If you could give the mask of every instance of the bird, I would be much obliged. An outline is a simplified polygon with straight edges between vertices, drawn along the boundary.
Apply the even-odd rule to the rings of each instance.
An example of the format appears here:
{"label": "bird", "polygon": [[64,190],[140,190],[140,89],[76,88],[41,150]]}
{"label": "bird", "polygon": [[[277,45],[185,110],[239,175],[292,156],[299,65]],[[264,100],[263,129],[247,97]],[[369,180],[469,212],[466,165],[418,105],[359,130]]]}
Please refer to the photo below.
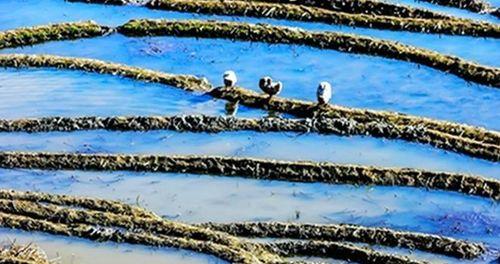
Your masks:
{"label": "bird", "polygon": [[281,82],[273,82],[273,81],[269,76],[265,76],[259,80],[259,87],[267,94],[271,97],[280,93],[282,89],[283,85]]}
{"label": "bird", "polygon": [[318,104],[323,105],[328,104],[332,96],[332,89],[330,83],[323,81],[318,85],[317,92],[317,96]]}
{"label": "bird", "polygon": [[224,72],[223,77],[224,86],[227,88],[234,87],[237,81],[237,79],[236,75],[234,71],[229,70]]}
{"label": "bird", "polygon": [[262,77],[259,81],[259,88],[265,92],[265,93],[269,93],[270,86],[272,82],[272,79],[268,76],[264,76],[266,77]]}
{"label": "bird", "polygon": [[283,86],[282,82],[278,81],[279,82],[272,82],[270,86],[270,96],[278,95],[281,91],[283,87]]}

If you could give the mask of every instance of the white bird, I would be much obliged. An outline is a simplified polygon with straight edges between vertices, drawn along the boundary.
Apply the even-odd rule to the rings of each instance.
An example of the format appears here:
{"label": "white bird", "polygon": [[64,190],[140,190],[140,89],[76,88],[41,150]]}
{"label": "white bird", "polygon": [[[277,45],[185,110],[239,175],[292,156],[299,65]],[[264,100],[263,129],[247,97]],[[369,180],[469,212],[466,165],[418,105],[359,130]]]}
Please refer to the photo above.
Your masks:
{"label": "white bird", "polygon": [[237,81],[237,79],[236,75],[234,71],[228,70],[230,71],[225,71],[223,75],[223,82],[225,87],[234,87]]}
{"label": "white bird", "polygon": [[327,104],[328,104],[332,96],[332,88],[329,82],[324,81],[320,83],[317,89],[317,97],[318,103],[322,105]]}

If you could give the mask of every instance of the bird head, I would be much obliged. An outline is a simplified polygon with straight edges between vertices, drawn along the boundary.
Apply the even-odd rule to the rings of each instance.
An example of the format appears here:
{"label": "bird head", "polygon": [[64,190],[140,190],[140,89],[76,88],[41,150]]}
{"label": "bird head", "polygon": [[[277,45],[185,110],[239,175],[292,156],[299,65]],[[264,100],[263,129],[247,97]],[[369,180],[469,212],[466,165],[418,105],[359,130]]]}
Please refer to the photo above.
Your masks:
{"label": "bird head", "polygon": [[225,71],[223,75],[223,81],[225,86],[230,87],[234,86],[236,84],[237,80],[237,79],[236,75],[234,71],[228,70],[229,71]]}
{"label": "bird head", "polygon": [[272,81],[271,77],[267,76],[263,77],[259,80],[259,86],[261,89],[264,88],[269,87],[271,85]]}
{"label": "bird head", "polygon": [[331,90],[331,84],[328,82],[324,81],[320,83],[318,87],[318,89],[323,90]]}

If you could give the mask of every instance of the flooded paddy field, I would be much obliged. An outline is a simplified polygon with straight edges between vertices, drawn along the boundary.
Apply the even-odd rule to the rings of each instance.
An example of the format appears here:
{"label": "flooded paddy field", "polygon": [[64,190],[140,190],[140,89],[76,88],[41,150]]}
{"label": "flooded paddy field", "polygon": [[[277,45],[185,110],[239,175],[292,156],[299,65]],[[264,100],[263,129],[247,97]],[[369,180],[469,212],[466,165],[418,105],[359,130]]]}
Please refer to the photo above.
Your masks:
{"label": "flooded paddy field", "polygon": [[[140,74],[128,75],[123,71],[71,70],[78,67],[21,67],[5,63],[0,70],[0,121],[18,120],[17,132],[0,131],[0,242],[38,245],[53,263],[136,263],[140,261],[159,263],[365,263],[496,263],[500,256],[500,133],[500,63],[499,20],[496,16],[423,2],[395,1],[391,2],[492,24],[493,37],[485,37],[422,33],[291,20],[270,18],[156,10],[141,6],[120,6],[67,2],[62,0],[22,1],[0,0],[0,48],[0,59],[12,54],[43,54],[93,59],[174,74],[169,85]],[[489,86],[478,80],[465,80],[468,73],[450,74],[446,70],[375,54],[359,54],[295,44],[275,44],[208,37],[199,32],[192,36],[128,36],[112,31],[90,38],[68,37],[58,41],[38,41],[34,36],[11,38],[2,31],[58,23],[92,20],[105,27],[119,27],[131,19],[214,20],[296,27],[311,31],[341,32],[388,40],[458,57],[479,67]],[[30,132],[25,119],[52,117],[136,117],[196,115],[228,116],[227,97],[238,101],[235,117],[279,127],[279,118],[293,119],[306,117],[312,122],[321,116],[323,107],[333,115],[324,117],[341,123],[340,132],[326,133],[282,131],[262,132],[245,129],[213,133],[189,129],[133,129],[122,131],[71,127],[71,132],[56,131]],[[375,171],[390,168],[410,168],[422,171],[455,173],[461,181],[439,178],[413,182],[414,173],[401,184],[389,180],[380,185],[353,172],[344,172],[351,185],[334,173],[331,181],[314,180],[326,176],[321,167],[350,165],[367,166]],[[263,173],[246,177],[234,165],[203,164],[190,171],[188,165],[156,166],[154,162],[191,156],[257,158],[275,165],[290,161],[312,161],[318,170],[291,166],[284,171],[245,166],[251,175],[256,170]],[[332,107],[326,104],[306,115],[292,110],[272,111],[294,106],[288,99],[299,99],[299,105],[316,105],[319,81],[328,81],[333,87]],[[219,98],[196,82],[210,84],[210,89],[223,85],[222,73],[227,70],[236,71],[239,86],[251,91]],[[88,155],[89,160],[101,155],[127,155],[107,160],[112,164],[86,162],[74,166],[49,160],[50,153],[70,153]],[[283,83],[283,91],[268,101],[258,101],[259,79],[267,75]],[[218,224],[259,223],[264,225],[247,230],[243,227],[219,231],[205,226],[208,222]],[[393,230],[438,235],[392,240]],[[133,163],[134,155],[156,155],[151,163],[126,166],[112,165]],[[268,230],[263,237],[256,233],[275,221],[300,227]],[[370,126],[381,123],[380,132],[350,133],[351,126]],[[329,228],[343,228],[340,224],[359,225],[363,231],[338,231],[328,238]],[[386,127],[398,131],[415,131],[416,135],[396,137],[387,134]],[[286,173],[310,178],[312,182],[286,181]],[[107,199],[102,202],[77,203],[71,197]],[[194,83],[174,82],[183,74],[195,75]],[[363,111],[358,109],[395,112],[411,115],[411,122],[396,114]],[[488,180],[488,184],[470,183],[467,176]],[[38,160],[27,161],[25,153],[41,153]],[[395,177],[404,172],[396,169],[394,174],[382,173],[381,177]],[[465,191],[473,185],[482,196]],[[448,186],[448,191],[432,187],[442,183]],[[308,225],[323,231],[307,231]],[[490,1],[491,6],[499,6],[499,1]],[[108,207],[108,200],[120,202]],[[67,33],[56,33],[54,40]],[[16,45],[18,39],[27,45]]]}

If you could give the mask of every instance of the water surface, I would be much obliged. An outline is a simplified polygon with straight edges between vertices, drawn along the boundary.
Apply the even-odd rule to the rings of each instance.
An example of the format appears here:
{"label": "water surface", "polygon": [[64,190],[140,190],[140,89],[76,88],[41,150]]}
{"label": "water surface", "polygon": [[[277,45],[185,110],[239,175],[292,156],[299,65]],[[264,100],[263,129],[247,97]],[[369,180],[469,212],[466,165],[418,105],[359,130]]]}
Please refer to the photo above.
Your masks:
{"label": "water surface", "polygon": [[[500,249],[500,210],[497,203],[481,198],[450,192],[410,188],[296,183],[177,173],[94,172],[0,169],[0,187],[114,199],[143,206],[169,219],[190,223],[246,221],[291,221],[321,223],[350,223],[432,233],[483,242],[495,250]],[[467,82],[455,76],[414,64],[376,57],[343,53],[292,45],[274,45],[223,40],[163,37],[130,38],[118,35],[90,39],[57,42],[0,51],[4,53],[40,53],[94,58],[174,73],[191,74],[207,78],[216,85],[221,84],[221,73],[228,69],[236,70],[241,86],[256,90],[258,78],[268,74],[285,84],[283,96],[314,101],[316,85],[322,80],[330,81],[334,87],[333,103],[347,106],[396,111],[481,126],[500,131],[500,94],[498,90]],[[432,170],[469,173],[498,179],[500,175],[498,164],[414,143],[365,137],[340,137],[329,135],[282,133],[230,132],[213,135],[204,133],[181,133],[170,131],[130,132],[112,132],[99,130],[67,133],[0,133],[0,151],[34,151],[100,153],[165,154],[195,154],[266,158],[284,160],[306,160],[393,167],[409,167]],[[224,101],[162,85],[139,82],[118,77],[64,70],[42,69],[0,69],[0,118],[7,119],[50,116],[131,115],[225,114]],[[122,7],[68,3],[61,0],[2,0],[0,4],[0,30],[51,23],[93,19],[106,25],[117,26],[132,18],[209,19],[269,23],[318,30],[340,31],[390,39],[458,56],[492,66],[500,66],[497,54],[500,43],[494,39],[422,34],[268,19],[197,15],[188,13],[157,11],[139,7]],[[136,263],[140,261],[159,263],[225,263],[213,257],[180,250],[90,242],[83,240],[1,229],[0,237],[39,244],[52,258],[60,256],[62,263]],[[438,263],[457,263],[455,259],[419,252],[381,248],[388,251]],[[453,9],[418,3],[444,12],[491,21],[491,17]],[[261,117],[269,114],[264,111],[240,106],[237,117]],[[470,263],[486,263],[494,258],[489,255]]]}

